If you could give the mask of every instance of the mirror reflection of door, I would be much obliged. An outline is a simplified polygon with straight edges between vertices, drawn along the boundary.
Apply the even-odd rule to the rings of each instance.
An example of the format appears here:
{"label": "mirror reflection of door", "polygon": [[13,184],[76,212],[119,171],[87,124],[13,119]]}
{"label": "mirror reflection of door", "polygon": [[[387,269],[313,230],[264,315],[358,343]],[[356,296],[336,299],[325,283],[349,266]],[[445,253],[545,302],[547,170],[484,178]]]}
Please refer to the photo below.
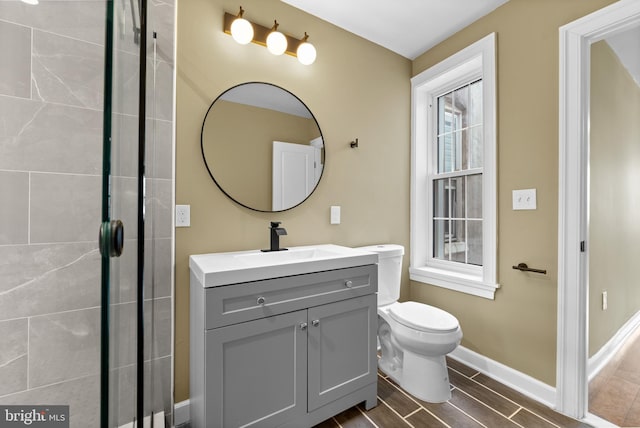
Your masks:
{"label": "mirror reflection of door", "polygon": [[296,205],[305,199],[315,187],[321,174],[320,149],[311,145],[296,144],[273,141],[273,185],[272,196],[273,200],[272,211],[279,211]]}
{"label": "mirror reflection of door", "polygon": [[595,42],[591,47],[590,117],[589,204],[589,309],[589,412],[622,427],[640,426],[640,283],[638,279],[637,264],[640,257],[640,158],[640,26]]}

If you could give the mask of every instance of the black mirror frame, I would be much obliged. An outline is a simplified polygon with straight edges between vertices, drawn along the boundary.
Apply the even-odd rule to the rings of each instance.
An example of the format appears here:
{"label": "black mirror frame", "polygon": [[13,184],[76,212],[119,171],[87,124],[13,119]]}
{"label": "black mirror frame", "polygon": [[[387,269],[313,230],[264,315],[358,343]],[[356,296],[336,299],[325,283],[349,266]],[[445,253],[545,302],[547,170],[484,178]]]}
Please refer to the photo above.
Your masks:
{"label": "black mirror frame", "polygon": [[315,122],[323,142],[323,150],[322,157],[324,161],[322,165],[326,165],[326,146],[320,126],[314,114],[302,100],[290,91],[272,83],[256,81],[251,81],[238,84],[229,88],[216,97],[209,107],[204,117],[201,129],[200,143],[202,156],[205,166],[210,176],[218,188],[231,200],[241,206],[257,212],[274,213],[287,211],[299,206],[307,200],[314,193],[322,179],[324,172],[324,166],[323,167],[315,187],[311,191],[302,201],[288,208],[281,210],[262,210],[244,204],[236,199],[227,192],[216,179],[206,159],[204,148],[204,130],[206,121],[209,114],[216,102],[228,92],[238,87],[250,84],[262,84],[272,86],[288,93],[300,102],[307,110]]}

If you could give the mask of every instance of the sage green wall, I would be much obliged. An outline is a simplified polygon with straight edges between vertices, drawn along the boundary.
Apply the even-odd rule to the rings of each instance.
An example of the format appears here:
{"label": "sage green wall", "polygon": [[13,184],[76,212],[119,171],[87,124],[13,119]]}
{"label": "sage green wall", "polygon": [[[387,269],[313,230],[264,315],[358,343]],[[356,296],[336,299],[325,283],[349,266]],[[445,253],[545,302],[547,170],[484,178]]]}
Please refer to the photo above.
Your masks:
{"label": "sage green wall", "polygon": [[[291,56],[272,56],[265,47],[254,44],[241,46],[221,30],[224,12],[237,13],[239,3],[229,0],[188,0],[178,2],[177,79],[177,135],[176,204],[191,204],[191,228],[176,228],[176,305],[175,400],[179,402],[188,398],[189,309],[188,304],[188,258],[190,254],[256,249],[268,246],[268,221],[282,221],[289,234],[281,238],[283,245],[290,246],[327,243],[355,246],[379,243],[397,243],[409,247],[410,83],[411,61],[276,0],[244,0],[245,18],[266,26],[277,19],[283,32],[300,38],[307,31],[319,54],[312,66],[304,66]],[[302,205],[284,213],[268,214],[251,211],[232,202],[216,186],[208,175],[200,154],[200,130],[207,108],[218,95],[230,87],[247,81],[264,81],[278,85],[296,94],[314,114],[322,131],[326,147],[326,163],[323,177],[315,193]],[[329,225],[330,205],[342,206],[342,224]],[[408,276],[404,274],[402,297],[408,299]],[[359,148],[351,149],[348,143],[359,137]]]}
{"label": "sage green wall", "polygon": [[[558,123],[559,27],[609,4],[612,0],[512,0],[417,58],[413,63],[413,75],[417,74],[492,32],[497,32],[497,87],[498,217],[498,279],[501,286],[493,301],[416,282],[410,282],[411,299],[438,306],[454,314],[460,321],[464,335],[462,345],[483,355],[551,385],[555,385],[557,321],[558,169]],[[512,189],[537,188],[537,211],[512,211]],[[524,273],[511,269],[518,262],[526,262],[532,267],[547,269],[547,275]]]}
{"label": "sage green wall", "polygon": [[[604,40],[591,46],[590,165],[589,275],[589,354],[593,356],[640,308],[640,278],[637,271],[637,265],[640,258],[640,223],[637,216],[640,211],[640,94],[640,88],[629,74],[616,55]],[[602,311],[602,290],[608,291],[608,310]]]}

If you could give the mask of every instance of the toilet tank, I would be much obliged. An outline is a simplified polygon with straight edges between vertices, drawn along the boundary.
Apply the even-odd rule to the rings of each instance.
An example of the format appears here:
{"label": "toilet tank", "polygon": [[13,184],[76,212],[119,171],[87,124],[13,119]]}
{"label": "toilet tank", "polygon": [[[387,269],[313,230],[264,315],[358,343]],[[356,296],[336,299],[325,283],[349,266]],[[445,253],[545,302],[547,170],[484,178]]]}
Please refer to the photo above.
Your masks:
{"label": "toilet tank", "polygon": [[402,266],[402,262],[404,251],[404,247],[400,245],[390,244],[384,244],[382,245],[377,245],[362,247],[358,248],[364,251],[377,253],[379,258],[378,265],[378,306],[384,306],[395,302],[399,299],[401,282]]}

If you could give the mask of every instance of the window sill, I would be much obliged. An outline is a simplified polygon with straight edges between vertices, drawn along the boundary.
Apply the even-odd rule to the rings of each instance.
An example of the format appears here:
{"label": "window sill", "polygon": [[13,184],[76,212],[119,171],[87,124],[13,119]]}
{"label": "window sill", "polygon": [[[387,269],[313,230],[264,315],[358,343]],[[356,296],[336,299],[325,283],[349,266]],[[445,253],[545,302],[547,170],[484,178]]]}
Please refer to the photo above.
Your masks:
{"label": "window sill", "polygon": [[409,271],[411,280],[428,284],[493,300],[494,299],[495,291],[499,288],[499,284],[487,283],[483,282],[481,278],[476,276],[427,267],[410,267]]}

